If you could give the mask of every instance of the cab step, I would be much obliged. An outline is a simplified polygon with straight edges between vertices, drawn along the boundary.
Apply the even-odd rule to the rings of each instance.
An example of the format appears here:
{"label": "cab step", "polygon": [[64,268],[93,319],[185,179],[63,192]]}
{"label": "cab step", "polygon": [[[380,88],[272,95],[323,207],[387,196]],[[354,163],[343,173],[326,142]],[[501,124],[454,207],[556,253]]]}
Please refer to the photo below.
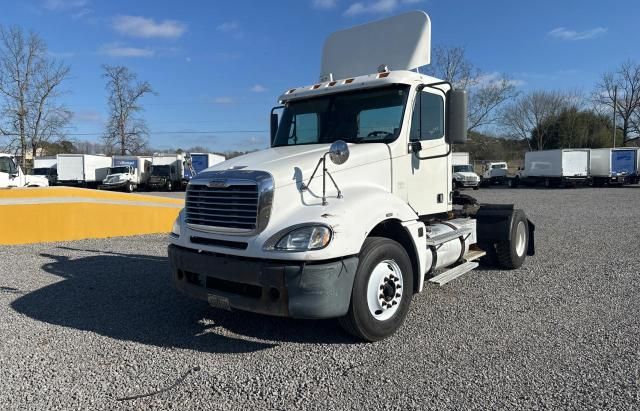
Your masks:
{"label": "cab step", "polygon": [[428,280],[441,286],[449,282],[474,269],[479,266],[479,263],[471,261],[459,265],[444,272],[434,277]]}
{"label": "cab step", "polygon": [[465,262],[442,273],[428,280],[431,282],[436,283],[441,286],[455,279],[479,266],[479,263],[474,261],[486,255],[486,252],[478,249],[471,249],[464,255],[463,259]]}

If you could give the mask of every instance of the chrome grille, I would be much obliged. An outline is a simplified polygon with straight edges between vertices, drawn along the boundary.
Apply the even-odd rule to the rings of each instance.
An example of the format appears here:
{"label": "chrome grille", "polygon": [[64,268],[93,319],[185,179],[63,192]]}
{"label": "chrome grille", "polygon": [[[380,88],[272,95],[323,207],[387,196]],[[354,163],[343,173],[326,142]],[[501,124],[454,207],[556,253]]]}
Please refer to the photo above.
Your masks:
{"label": "chrome grille", "polygon": [[247,173],[233,172],[209,172],[198,176],[198,178],[191,181],[186,190],[185,215],[187,225],[191,228],[196,230],[232,234],[251,234],[259,232],[265,227],[269,217],[273,192],[273,183],[271,177],[259,172]]}

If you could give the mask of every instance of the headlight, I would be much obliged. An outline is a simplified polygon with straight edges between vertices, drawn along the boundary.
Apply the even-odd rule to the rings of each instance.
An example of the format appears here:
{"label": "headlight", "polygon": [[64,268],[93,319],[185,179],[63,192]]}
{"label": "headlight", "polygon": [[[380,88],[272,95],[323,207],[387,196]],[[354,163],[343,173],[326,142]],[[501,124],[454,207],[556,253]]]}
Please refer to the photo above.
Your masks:
{"label": "headlight", "polygon": [[269,248],[273,250],[290,251],[305,251],[322,249],[328,245],[332,238],[332,232],[329,227],[320,225],[302,227],[292,230],[280,238],[274,246]]}
{"label": "headlight", "polygon": [[181,233],[181,224],[182,210],[181,210],[178,215],[174,222],[172,227],[171,234],[176,237],[179,237]]}

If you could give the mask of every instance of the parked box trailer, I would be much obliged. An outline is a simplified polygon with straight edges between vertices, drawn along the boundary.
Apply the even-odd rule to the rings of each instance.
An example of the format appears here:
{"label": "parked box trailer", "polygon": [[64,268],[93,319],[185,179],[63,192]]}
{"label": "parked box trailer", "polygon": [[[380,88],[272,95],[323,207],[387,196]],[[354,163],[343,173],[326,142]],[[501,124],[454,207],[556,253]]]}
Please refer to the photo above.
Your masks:
{"label": "parked box trailer", "polygon": [[595,149],[591,150],[591,160],[590,165],[593,184],[597,186],[601,186],[607,184],[631,184],[637,182],[638,178],[638,148],[624,148],[609,148]]}
{"label": "parked box trailer", "polygon": [[453,153],[452,154],[452,165],[469,165],[470,163],[470,156],[468,152],[455,152]]}
{"label": "parked box trailer", "polygon": [[197,174],[212,166],[222,162],[226,160],[224,156],[216,154],[206,153],[190,153],[192,169]]}
{"label": "parked box trailer", "polygon": [[548,187],[550,186],[583,184],[588,182],[590,178],[589,170],[590,164],[590,149],[555,149],[551,150],[530,151],[525,153],[524,169],[509,181],[509,186],[516,186],[520,184],[530,185],[543,184]]}
{"label": "parked box trailer", "polygon": [[107,156],[82,154],[58,154],[57,159],[58,183],[65,185],[76,185],[97,186],[107,175],[112,162],[112,158]]}

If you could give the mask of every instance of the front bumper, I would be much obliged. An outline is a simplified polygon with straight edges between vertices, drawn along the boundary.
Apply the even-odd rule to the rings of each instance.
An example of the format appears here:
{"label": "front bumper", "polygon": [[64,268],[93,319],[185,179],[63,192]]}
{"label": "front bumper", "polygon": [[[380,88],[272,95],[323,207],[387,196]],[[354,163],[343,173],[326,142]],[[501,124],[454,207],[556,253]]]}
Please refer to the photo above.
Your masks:
{"label": "front bumper", "polygon": [[121,182],[113,183],[101,184],[98,188],[102,190],[118,190],[122,189],[126,186],[129,181],[123,181]]}
{"label": "front bumper", "polygon": [[354,278],[358,263],[357,257],[344,257],[339,259],[317,263],[253,259],[198,251],[170,244],[168,251],[174,283],[178,289],[191,297],[206,301],[219,308],[234,309],[271,315],[298,318],[331,318],[343,316],[348,311]]}

